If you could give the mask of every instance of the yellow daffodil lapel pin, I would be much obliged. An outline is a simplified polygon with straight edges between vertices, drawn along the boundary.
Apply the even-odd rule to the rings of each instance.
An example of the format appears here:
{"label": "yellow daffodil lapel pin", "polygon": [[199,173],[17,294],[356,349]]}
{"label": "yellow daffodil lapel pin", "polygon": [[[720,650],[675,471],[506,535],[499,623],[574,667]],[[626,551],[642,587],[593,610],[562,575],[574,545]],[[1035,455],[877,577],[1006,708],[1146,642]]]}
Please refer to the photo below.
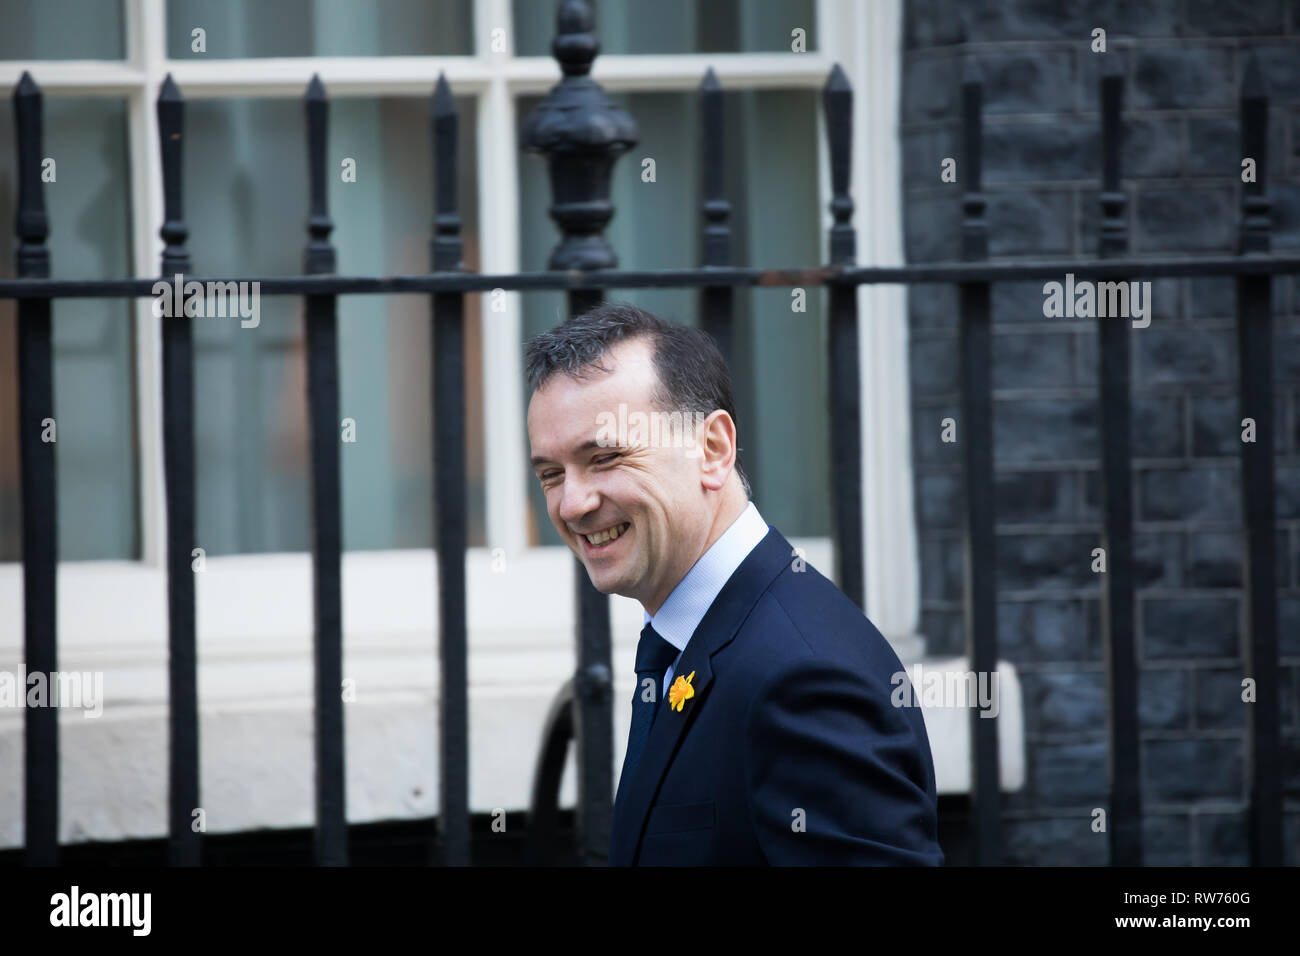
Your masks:
{"label": "yellow daffodil lapel pin", "polygon": [[678,676],[670,688],[669,693],[669,700],[670,708],[679,712],[683,710],[685,702],[694,696],[695,691],[691,683],[695,672],[693,671],[685,677]]}

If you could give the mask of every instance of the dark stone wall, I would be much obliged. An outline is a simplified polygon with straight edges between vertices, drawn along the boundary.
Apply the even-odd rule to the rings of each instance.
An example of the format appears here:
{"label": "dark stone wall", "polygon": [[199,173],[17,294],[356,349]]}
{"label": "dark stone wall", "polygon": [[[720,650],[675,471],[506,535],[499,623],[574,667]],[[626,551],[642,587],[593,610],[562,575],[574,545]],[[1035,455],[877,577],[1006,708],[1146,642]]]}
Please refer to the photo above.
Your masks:
{"label": "dark stone wall", "polygon": [[[984,173],[992,259],[1096,254],[1100,165],[1098,88],[1104,61],[1119,59],[1125,79],[1123,172],[1131,250],[1144,255],[1236,251],[1240,193],[1238,97],[1248,53],[1257,54],[1270,98],[1269,186],[1275,251],[1300,246],[1300,0],[1145,0],[1141,3],[1052,0],[905,0],[901,129],[906,249],[909,262],[959,258],[962,183],[941,183],[941,160],[960,157],[960,87],[965,60],[974,59],[985,84]],[[1154,280],[1151,325],[1131,332],[1136,553],[1145,848],[1148,865],[1248,864],[1248,787],[1242,678],[1240,445],[1233,279]],[[999,654],[1021,670],[1026,702],[1027,786],[1004,797],[1004,861],[1013,864],[1106,864],[1108,839],[1090,830],[1091,809],[1107,805],[1106,693],[1102,657],[1098,577],[1091,570],[1091,549],[1100,544],[1096,320],[1044,319],[1042,282],[994,286],[994,390]],[[912,426],[922,581],[922,627],[934,654],[963,652],[960,445],[940,442],[941,419],[960,418],[956,357],[958,306],[955,286],[916,286],[909,297]],[[1283,775],[1287,863],[1300,865],[1300,283],[1289,276],[1274,280],[1279,619],[1283,675]],[[1107,31],[1107,53],[1089,50],[1096,26]]]}

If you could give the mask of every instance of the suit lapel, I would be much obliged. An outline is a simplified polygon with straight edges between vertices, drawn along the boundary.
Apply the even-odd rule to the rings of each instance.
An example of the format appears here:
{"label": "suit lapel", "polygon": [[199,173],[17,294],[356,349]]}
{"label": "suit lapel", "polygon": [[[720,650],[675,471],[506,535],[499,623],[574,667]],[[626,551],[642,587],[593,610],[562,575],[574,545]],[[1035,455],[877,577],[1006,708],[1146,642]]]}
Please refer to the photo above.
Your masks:
{"label": "suit lapel", "polygon": [[667,699],[663,700],[643,752],[630,778],[625,781],[626,792],[617,795],[612,831],[609,865],[631,865],[636,859],[649,808],[682,738],[694,721],[696,712],[705,704],[714,676],[710,659],[732,640],[753,606],[774,577],[790,560],[791,546],[774,527],[768,533],[739,566],[717,596],[692,636],[674,673],[673,683],[694,673],[691,683],[695,694],[685,702],[681,711],[672,710]]}

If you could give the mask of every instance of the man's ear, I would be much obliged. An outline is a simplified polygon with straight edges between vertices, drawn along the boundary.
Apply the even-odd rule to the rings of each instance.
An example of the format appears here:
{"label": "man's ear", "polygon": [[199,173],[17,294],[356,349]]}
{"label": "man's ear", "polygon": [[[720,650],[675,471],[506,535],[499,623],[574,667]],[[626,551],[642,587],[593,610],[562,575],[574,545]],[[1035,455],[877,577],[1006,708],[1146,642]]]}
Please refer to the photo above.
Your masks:
{"label": "man's ear", "polygon": [[731,416],[724,410],[718,409],[705,417],[697,438],[700,462],[701,485],[709,491],[721,491],[735,466],[736,454],[736,429]]}

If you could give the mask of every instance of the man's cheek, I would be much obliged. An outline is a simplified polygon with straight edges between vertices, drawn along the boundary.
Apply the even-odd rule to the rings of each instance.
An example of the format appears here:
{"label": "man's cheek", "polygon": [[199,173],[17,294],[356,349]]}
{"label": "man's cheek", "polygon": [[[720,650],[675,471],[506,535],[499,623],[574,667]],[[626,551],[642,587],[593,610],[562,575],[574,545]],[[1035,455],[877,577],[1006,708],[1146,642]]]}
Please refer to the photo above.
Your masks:
{"label": "man's cheek", "polygon": [[552,494],[547,493],[547,504],[548,514],[553,526],[563,539],[565,536],[565,528],[558,515],[558,501]]}

